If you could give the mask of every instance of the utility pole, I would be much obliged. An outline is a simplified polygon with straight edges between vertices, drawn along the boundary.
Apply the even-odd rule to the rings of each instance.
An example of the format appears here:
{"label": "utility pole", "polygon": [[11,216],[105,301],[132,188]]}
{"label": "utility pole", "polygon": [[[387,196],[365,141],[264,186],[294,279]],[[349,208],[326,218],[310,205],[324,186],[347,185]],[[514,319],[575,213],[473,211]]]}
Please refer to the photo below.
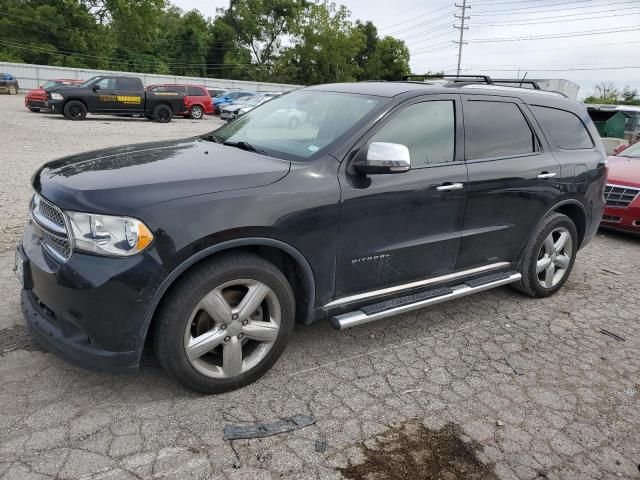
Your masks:
{"label": "utility pole", "polygon": [[457,75],[459,76],[461,71],[461,67],[462,49],[463,45],[468,43],[463,41],[464,35],[464,31],[468,30],[469,26],[465,26],[465,21],[469,20],[470,16],[466,16],[466,11],[472,7],[467,4],[467,0],[463,0],[461,5],[455,3],[454,6],[461,9],[461,15],[454,14],[454,17],[460,19],[460,26],[454,24],[454,28],[460,29],[460,34],[459,41],[454,41],[454,43],[458,44],[458,54]]}

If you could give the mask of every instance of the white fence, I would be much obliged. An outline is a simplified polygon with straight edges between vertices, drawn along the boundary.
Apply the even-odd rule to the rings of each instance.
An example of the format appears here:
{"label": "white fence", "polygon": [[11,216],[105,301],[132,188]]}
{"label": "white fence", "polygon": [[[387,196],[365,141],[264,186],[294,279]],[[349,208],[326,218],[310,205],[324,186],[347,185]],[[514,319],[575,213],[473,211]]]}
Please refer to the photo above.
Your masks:
{"label": "white fence", "polygon": [[300,87],[295,85],[261,82],[257,82],[211,78],[189,77],[180,76],[99,70],[27,64],[0,62],[0,72],[9,73],[18,79],[20,89],[33,89],[37,88],[46,81],[52,79],[88,79],[96,75],[107,74],[129,75],[142,78],[144,85],[174,83],[203,85],[210,88],[229,89],[243,89],[253,91],[286,91]]}

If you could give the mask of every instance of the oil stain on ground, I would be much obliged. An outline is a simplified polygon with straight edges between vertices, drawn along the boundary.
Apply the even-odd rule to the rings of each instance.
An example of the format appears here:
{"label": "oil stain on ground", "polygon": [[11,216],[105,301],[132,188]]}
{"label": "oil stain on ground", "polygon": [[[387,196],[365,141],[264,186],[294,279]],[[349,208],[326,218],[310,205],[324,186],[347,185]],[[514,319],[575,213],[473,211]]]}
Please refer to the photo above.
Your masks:
{"label": "oil stain on ground", "polygon": [[436,431],[425,428],[419,420],[412,420],[397,427],[393,427],[376,438],[376,443],[372,448],[362,444],[365,461],[357,465],[350,464],[345,468],[340,469],[341,474],[349,479],[357,480],[408,479],[475,480],[497,480],[493,465],[485,465],[476,457],[476,452],[482,448],[478,443],[462,441],[460,427],[451,423]]}

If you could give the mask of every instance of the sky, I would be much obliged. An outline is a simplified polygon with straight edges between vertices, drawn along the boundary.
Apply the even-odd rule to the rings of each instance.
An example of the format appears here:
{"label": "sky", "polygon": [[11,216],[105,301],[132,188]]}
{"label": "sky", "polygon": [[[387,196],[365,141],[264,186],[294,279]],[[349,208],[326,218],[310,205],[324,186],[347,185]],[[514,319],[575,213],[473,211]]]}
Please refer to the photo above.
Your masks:
{"label": "sky", "polygon": [[[496,77],[521,77],[526,73],[528,78],[565,78],[581,86],[579,98],[592,94],[595,85],[601,82],[611,82],[620,88],[629,85],[640,90],[640,0],[468,0],[467,21],[468,29],[464,33],[465,43],[462,53],[461,74],[486,74]],[[412,72],[442,71],[456,73],[458,47],[452,42],[459,39],[460,32],[452,26],[461,22],[453,16],[462,12],[451,0],[337,0],[351,11],[352,19],[371,20],[378,27],[380,36],[389,35],[405,40],[410,50]],[[214,17],[218,7],[228,8],[228,0],[171,0],[176,5],[184,10],[197,9],[206,16]]]}

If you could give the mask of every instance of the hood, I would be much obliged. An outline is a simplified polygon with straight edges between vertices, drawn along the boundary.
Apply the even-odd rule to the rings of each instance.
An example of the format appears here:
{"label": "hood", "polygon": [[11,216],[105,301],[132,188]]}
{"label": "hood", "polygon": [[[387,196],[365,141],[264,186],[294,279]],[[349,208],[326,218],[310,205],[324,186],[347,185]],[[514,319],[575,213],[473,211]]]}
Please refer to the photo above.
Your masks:
{"label": "hood", "polygon": [[75,95],[94,94],[91,88],[80,87],[77,85],[60,85],[58,86],[51,87],[45,90],[50,93],[56,92],[57,93],[70,93]]}
{"label": "hood", "polygon": [[640,158],[636,158],[617,156],[612,156],[608,158],[608,183],[636,187],[640,188]]}
{"label": "hood", "polygon": [[37,192],[64,209],[109,214],[126,214],[134,209],[160,202],[198,195],[263,186],[276,182],[289,172],[290,162],[218,144],[197,137],[181,140],[147,143],[106,149],[70,156],[47,163],[34,175],[32,183]]}

